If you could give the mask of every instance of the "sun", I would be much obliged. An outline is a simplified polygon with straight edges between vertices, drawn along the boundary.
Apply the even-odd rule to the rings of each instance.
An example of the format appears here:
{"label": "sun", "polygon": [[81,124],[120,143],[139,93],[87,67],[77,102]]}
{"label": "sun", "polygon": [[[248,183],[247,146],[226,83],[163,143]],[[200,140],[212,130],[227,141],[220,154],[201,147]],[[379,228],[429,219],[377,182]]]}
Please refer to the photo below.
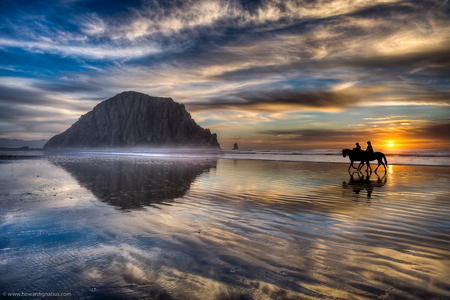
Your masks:
{"label": "sun", "polygon": [[389,141],[388,144],[389,147],[393,147],[393,142],[391,141]]}

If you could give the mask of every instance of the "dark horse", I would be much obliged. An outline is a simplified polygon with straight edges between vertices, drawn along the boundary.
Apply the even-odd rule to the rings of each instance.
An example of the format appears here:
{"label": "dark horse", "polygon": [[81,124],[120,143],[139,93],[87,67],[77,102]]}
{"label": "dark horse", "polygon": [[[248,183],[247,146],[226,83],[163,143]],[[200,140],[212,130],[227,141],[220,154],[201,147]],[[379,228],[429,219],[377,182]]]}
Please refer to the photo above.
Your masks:
{"label": "dark horse", "polygon": [[[374,152],[372,156],[363,151],[359,151],[355,154],[353,150],[347,149],[343,149],[342,151],[344,159],[347,155],[348,155],[351,161],[350,165],[348,170],[353,167],[354,168],[358,170],[361,169],[365,161],[367,164],[367,170],[370,168],[371,171],[372,169],[370,165],[370,161],[374,160],[378,160],[378,165],[375,171],[379,168],[380,165],[383,165],[385,169],[385,173],[387,171],[386,166],[388,164],[385,155],[381,152]],[[361,161],[360,165],[356,168],[352,165],[354,161]],[[384,158],[384,163],[383,161]]]}

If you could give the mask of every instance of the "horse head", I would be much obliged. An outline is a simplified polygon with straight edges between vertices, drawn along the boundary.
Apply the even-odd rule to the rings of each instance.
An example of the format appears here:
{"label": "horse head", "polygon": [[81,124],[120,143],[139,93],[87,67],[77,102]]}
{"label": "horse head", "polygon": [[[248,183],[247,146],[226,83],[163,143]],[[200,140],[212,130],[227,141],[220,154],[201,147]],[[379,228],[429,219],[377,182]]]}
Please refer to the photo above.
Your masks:
{"label": "horse head", "polygon": [[348,155],[351,150],[347,149],[343,149],[342,152],[344,159],[347,155],[347,153]]}

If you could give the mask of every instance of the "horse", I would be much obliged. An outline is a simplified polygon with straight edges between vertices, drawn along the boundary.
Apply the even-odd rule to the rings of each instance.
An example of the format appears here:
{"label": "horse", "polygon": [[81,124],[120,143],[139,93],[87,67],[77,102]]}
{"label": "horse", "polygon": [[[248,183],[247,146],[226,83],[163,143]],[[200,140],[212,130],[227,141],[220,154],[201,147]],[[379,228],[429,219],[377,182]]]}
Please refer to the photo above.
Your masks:
{"label": "horse", "polygon": [[[342,151],[344,159],[347,155],[348,155],[351,162],[349,167],[348,169],[349,171],[352,167],[358,170],[363,166],[365,161],[367,163],[367,167],[366,171],[370,168],[371,171],[372,169],[370,165],[370,161],[374,160],[378,160],[378,165],[374,172],[376,172],[380,165],[383,165],[385,169],[385,173],[387,171],[386,166],[387,165],[388,165],[386,157],[382,152],[374,152],[372,156],[363,151],[358,151],[358,153],[354,153],[354,151],[349,149],[343,149]],[[361,161],[360,165],[356,168],[352,165],[354,161]],[[383,161],[384,158],[384,163]]]}

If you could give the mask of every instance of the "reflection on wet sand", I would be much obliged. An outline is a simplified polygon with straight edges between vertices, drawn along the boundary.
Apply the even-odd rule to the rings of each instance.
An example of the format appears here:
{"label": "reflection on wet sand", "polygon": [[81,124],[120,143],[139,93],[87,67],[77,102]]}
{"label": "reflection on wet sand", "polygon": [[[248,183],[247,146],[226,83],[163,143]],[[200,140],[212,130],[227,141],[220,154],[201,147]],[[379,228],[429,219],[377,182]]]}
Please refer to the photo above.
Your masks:
{"label": "reflection on wet sand", "polygon": [[[349,171],[350,178],[348,184],[345,180],[342,184],[343,188],[351,188],[354,193],[359,195],[362,190],[367,190],[367,197],[370,198],[375,188],[381,188],[386,184],[387,180],[387,174],[385,173],[381,176],[377,173],[372,171],[368,172],[367,171],[365,176],[362,171],[357,171],[351,172]],[[371,176],[372,177],[376,176],[376,180],[371,180]]]}
{"label": "reflection on wet sand", "polygon": [[[74,298],[93,299],[324,299],[444,299],[450,298],[450,242],[450,225],[448,221],[450,213],[449,169],[393,166],[385,177],[349,175],[345,165],[304,163],[219,160],[215,163],[202,160],[185,160],[102,158],[56,157],[48,160],[21,162],[0,166],[0,202],[5,209],[0,211],[0,286],[7,291],[42,291],[71,292]],[[121,187],[128,193],[157,188],[151,181],[170,188],[174,182],[184,186],[177,192],[167,194],[169,199],[183,193],[172,205],[150,202],[153,207],[123,211],[96,199],[111,193],[121,195],[118,188],[111,187],[125,180],[131,181]],[[132,201],[119,207],[139,207],[147,198],[138,201],[122,196],[123,201]],[[354,189],[372,190],[370,201],[352,201],[356,199],[368,199],[364,192],[355,194]],[[111,173],[115,168],[129,177],[119,179]],[[150,176],[147,172],[160,174],[161,180]],[[95,164],[111,172],[96,170]]]}
{"label": "reflection on wet sand", "polygon": [[145,206],[151,206],[157,203],[170,202],[177,198],[183,197],[189,189],[194,180],[201,174],[207,172],[217,164],[217,160],[198,160],[194,161],[178,160],[161,160],[140,162],[135,159],[115,159],[95,158],[85,159],[66,157],[59,157],[51,162],[55,165],[62,168],[71,174],[81,186],[87,188],[100,200],[123,209],[133,209]]}

